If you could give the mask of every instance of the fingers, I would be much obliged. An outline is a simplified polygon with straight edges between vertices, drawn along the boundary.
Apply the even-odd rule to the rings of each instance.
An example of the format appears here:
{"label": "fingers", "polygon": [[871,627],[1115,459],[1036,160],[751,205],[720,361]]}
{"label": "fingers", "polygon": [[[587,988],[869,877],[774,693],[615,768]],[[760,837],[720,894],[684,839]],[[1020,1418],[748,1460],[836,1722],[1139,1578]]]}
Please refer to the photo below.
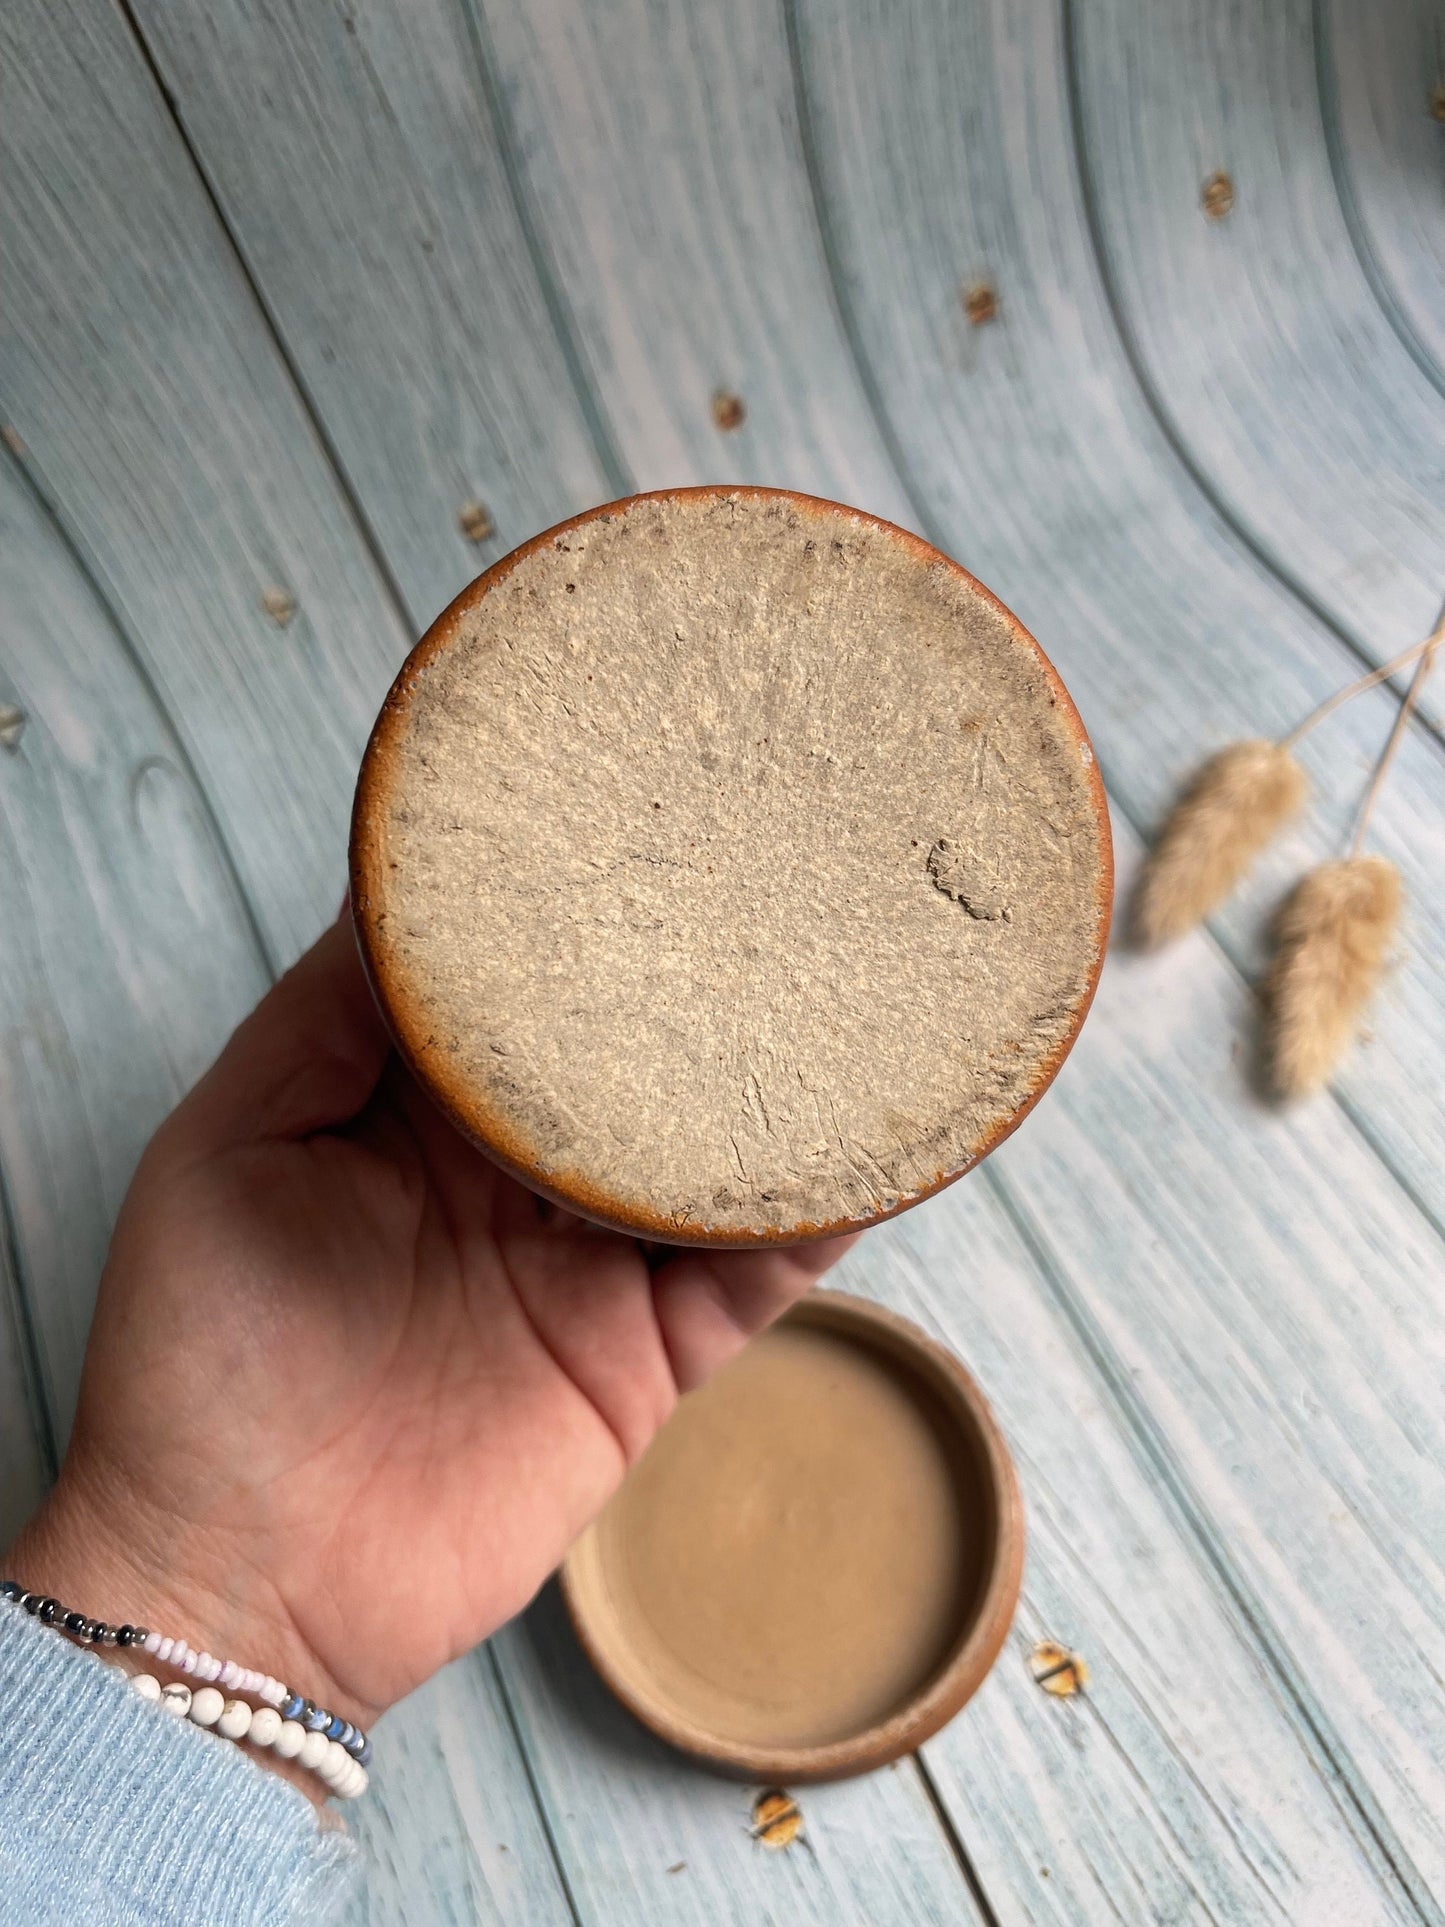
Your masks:
{"label": "fingers", "polygon": [[769,1324],[801,1296],[856,1242],[858,1234],[787,1248],[730,1252],[687,1251],[662,1264],[652,1280],[656,1313],[679,1392],[692,1390],[737,1353],[751,1336]]}
{"label": "fingers", "polygon": [[388,1053],[389,1040],[361,966],[350,918],[345,912],[281,979],[236,1031],[218,1059],[175,1114],[170,1126],[205,1150],[266,1138],[297,1138],[347,1121],[366,1103],[376,1085]]}

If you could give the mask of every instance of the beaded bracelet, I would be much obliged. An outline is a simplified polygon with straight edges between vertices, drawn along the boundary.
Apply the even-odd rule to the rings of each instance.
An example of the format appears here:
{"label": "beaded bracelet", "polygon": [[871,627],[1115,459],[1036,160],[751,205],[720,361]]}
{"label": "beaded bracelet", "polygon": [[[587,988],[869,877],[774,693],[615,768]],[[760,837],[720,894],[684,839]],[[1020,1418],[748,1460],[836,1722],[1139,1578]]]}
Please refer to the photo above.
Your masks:
{"label": "beaded bracelet", "polygon": [[[372,1759],[371,1741],[362,1729],[295,1693],[271,1676],[189,1647],[185,1642],[127,1624],[115,1627],[68,1609],[49,1596],[30,1593],[13,1580],[0,1581],[0,1601],[13,1602],[44,1623],[86,1645],[139,1649],[178,1670],[198,1676],[205,1682],[217,1681],[230,1689],[249,1692],[269,1703],[258,1711],[275,1713],[283,1726],[295,1726],[304,1736],[335,1745],[340,1753],[364,1770]],[[245,1705],[213,1693],[219,1707]]]}
{"label": "beaded bracelet", "polygon": [[296,1720],[285,1719],[273,1705],[253,1709],[242,1699],[226,1699],[214,1686],[203,1685],[194,1691],[179,1681],[163,1686],[152,1674],[138,1673],[130,1677],[130,1686],[139,1696],[230,1740],[250,1739],[251,1744],[269,1749],[318,1775],[331,1793],[344,1800],[358,1797],[368,1788],[368,1771],[338,1741],[330,1739],[320,1730],[309,1731]]}

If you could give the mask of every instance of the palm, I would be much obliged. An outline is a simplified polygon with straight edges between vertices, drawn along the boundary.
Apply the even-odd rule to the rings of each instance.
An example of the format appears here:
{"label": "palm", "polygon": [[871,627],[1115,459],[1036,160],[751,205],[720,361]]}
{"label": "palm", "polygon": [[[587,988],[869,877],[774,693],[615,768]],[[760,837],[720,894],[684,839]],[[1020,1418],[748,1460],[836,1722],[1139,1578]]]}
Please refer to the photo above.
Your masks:
{"label": "palm", "polygon": [[[151,1147],[121,1218],[97,1318],[77,1429],[85,1454],[119,1464],[144,1510],[204,1539],[211,1580],[240,1623],[281,1624],[353,1705],[383,1707],[519,1610],[609,1494],[675,1400],[811,1282],[838,1249],[676,1256],[653,1272],[635,1242],[552,1210],[458,1137],[388,1052],[344,934],[330,933],[263,1007]],[[293,1022],[277,1021],[289,994]]]}

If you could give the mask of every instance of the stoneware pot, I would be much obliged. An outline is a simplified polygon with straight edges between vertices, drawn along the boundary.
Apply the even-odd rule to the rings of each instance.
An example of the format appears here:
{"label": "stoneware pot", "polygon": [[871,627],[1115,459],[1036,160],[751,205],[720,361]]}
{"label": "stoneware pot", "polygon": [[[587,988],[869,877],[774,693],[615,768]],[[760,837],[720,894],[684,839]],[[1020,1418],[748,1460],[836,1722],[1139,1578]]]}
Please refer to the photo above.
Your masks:
{"label": "stoneware pot", "polygon": [[496,563],[441,614],[407,660],[382,708],[359,774],[351,839],[352,908],[365,965],[401,1054],[456,1126],[538,1192],[595,1221],[663,1243],[740,1247],[820,1238],[894,1215],[966,1172],[1015,1128],[1049,1084],[1077,1035],[1097,984],[1111,906],[1112,860],[1102,786],[1084,728],[1058,676],[1024,627],[973,577],[916,537],[860,512],[784,491],[716,487],[635,496],[563,522]]}
{"label": "stoneware pot", "polygon": [[913,1750],[956,1714],[983,1681],[1003,1643],[1019,1597],[1024,1547],[1023,1512],[1010,1456],[982,1394],[957,1359],[905,1319],[839,1292],[814,1291],[703,1389],[684,1400],[609,1506],[568,1555],[561,1582],[578,1639],[607,1686],[638,1719],[667,1742],[740,1776],[783,1785],[868,1772]]}

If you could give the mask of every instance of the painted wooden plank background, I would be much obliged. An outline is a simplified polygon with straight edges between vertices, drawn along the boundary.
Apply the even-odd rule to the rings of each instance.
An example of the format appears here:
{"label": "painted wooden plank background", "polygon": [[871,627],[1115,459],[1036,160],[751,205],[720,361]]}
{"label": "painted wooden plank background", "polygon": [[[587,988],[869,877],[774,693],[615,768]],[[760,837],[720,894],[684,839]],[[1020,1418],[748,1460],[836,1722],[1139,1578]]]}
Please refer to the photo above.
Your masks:
{"label": "painted wooden plank background", "polygon": [[[1099,275],[1070,136],[1067,48],[1060,19],[1037,7],[873,6],[853,37],[814,30],[805,4],[796,39],[822,218],[831,240],[841,298],[884,423],[936,541],[967,559],[1045,639],[1068,681],[1090,692],[1089,723],[1112,796],[1141,831],[1156,821],[1180,775],[1206,750],[1238,736],[1281,732],[1355,671],[1350,652],[1234,536],[1178,458],[1132,376]],[[1418,930],[1368,1056],[1348,1068],[1339,1086],[1396,1168],[1444,1215],[1439,1156],[1443,1112],[1429,1066],[1445,1043],[1431,869],[1438,856],[1440,769],[1432,743],[1422,738],[1377,824],[1380,847],[1409,868]],[[1220,933],[1237,963],[1256,969],[1271,905],[1307,862],[1336,851],[1388,726],[1388,697],[1353,707],[1303,747],[1318,804],[1220,921]],[[984,280],[997,291],[998,319],[972,330],[961,314],[961,291]],[[911,101],[910,140],[901,144],[884,102]]]}
{"label": "painted wooden plank background", "polygon": [[[898,1223],[856,1267],[855,1284],[920,1320],[972,1362],[1020,1450],[1032,1535],[1023,1606],[1009,1649],[969,1716],[927,1746],[928,1764],[1002,1920],[1069,1923],[1116,1915],[1128,1920],[1349,1920],[1416,1915],[1404,1895],[1372,1892],[1368,1869],[1379,1848],[1348,1818],[1340,1784],[1300,1742],[1268,1650],[1248,1632],[1203,1543],[1183,1523],[1136,1431],[1122,1417],[1096,1356],[1040,1274],[1006,1200],[981,1184],[956,1192],[946,1207]],[[1041,1637],[1061,1638],[1085,1656],[1094,1674],[1087,1698],[1043,1704],[1025,1665],[1027,1650]]]}
{"label": "painted wooden plank background", "polygon": [[924,1927],[986,1927],[988,1917],[974,1902],[943,1826],[911,1762],[862,1781],[803,1791],[801,1799],[810,1846],[798,1852],[771,1853],[749,1837],[752,1792],[675,1757],[621,1712],[592,1673],[572,1637],[559,1596],[550,1587],[526,1618],[501,1636],[505,1672],[579,1920],[586,1922],[667,1921],[694,1927],[749,1927],[760,1919],[796,1927],[830,1921],[916,1921]]}
{"label": "painted wooden plank background", "polygon": [[[1070,2],[1068,43],[1086,195],[1123,329],[1174,433],[1231,520],[1258,544],[1271,565],[1379,662],[1433,626],[1445,576],[1445,400],[1396,334],[1358,259],[1329,166],[1309,0],[1271,0],[1236,13],[1196,0],[1139,7],[1131,0],[1075,6]],[[1218,170],[1232,182],[1234,205],[1221,220],[1199,219],[1201,184]],[[1126,118],[1117,112],[1119,75],[1124,71],[1148,111]],[[1356,11],[1356,34],[1380,32],[1378,10]]]}
{"label": "painted wooden plank background", "polygon": [[[108,595],[204,785],[274,961],[290,961],[341,896],[347,782],[408,636],[268,327],[123,19],[112,6],[19,0],[0,24],[10,81],[5,118],[9,213],[0,238],[0,268],[7,291],[3,378],[8,418],[29,449],[32,471]],[[268,591],[289,597],[295,611],[284,622],[266,612]]]}
{"label": "painted wooden plank background", "polygon": [[1445,20],[1432,0],[1395,4],[1383,22],[1347,0],[1318,0],[1315,23],[1321,99],[1336,181],[1355,245],[1383,307],[1430,380],[1445,391],[1445,104]]}
{"label": "painted wooden plank background", "polygon": [[109,1228],[146,1138],[223,1042],[231,1016],[253,1002],[267,980],[264,965],[201,792],[121,635],[56,528],[7,455],[0,459],[0,578],[7,642],[0,699],[22,719],[0,783],[0,930],[0,1133],[11,1257],[24,1279],[46,1280],[25,1302],[32,1403],[48,1416],[47,1458],[68,1429],[77,1368]]}
{"label": "painted wooden plank background", "polygon": [[[541,244],[519,210],[468,12],[452,0],[360,0],[346,7],[273,5],[270,0],[224,0],[217,6],[142,6],[136,12],[274,325],[400,588],[413,628],[424,624],[485,565],[549,522],[622,490],[623,481],[589,424],[590,400],[574,381],[566,335],[552,325],[549,288],[538,278],[533,250]],[[469,501],[484,505],[497,532],[478,545],[464,535],[457,516]]]}
{"label": "painted wooden plank background", "polygon": [[[922,528],[999,588],[1056,654],[1095,731],[1129,860],[1181,767],[1224,736],[1283,726],[1439,603],[1440,410],[1427,312],[1438,225],[1425,146],[1387,105],[1429,93],[1430,26],[1417,0],[1388,0],[1388,34],[1292,10],[940,2],[484,6],[483,0],[138,1],[134,25],[99,0],[23,1],[8,17],[6,315],[0,400],[25,452],[2,476],[0,695],[38,718],[0,768],[3,1033],[6,1506],[27,1504],[62,1437],[103,1231],[144,1132],[274,965],[300,946],[335,900],[348,791],[364,728],[405,639],[480,565],[546,521],[625,486],[735,477],[817,488]],[[1416,898],[1414,938],[1376,1031],[1333,1095],[1286,1122],[1253,1101],[1243,1067],[1264,911],[1285,880],[1337,839],[1391,708],[1382,693],[1309,747],[1322,807],[1216,929],[1159,963],[1112,959],[1095,1020],[1052,1101],[984,1175],[864,1244],[846,1280],[923,1318],[977,1365],[1016,1442],[1036,1527],[1015,1642],[979,1702],[912,1767],[804,1797],[813,1851],[769,1858],[747,1837],[747,1796],[654,1748],[596,1688],[549,1601],[396,1713],[363,1830],[376,1863],[373,1920],[1441,1920],[1445,1880],[1445,1728],[1435,1674],[1442,1609],[1440,934],[1445,767],[1437,738],[1414,729],[1376,832]],[[1028,1680],[1023,1650],[1044,1631],[1070,1637],[1094,1660],[1085,1703],[1050,1702]],[[1237,208],[1213,227],[1196,206],[1205,157],[1229,137]],[[207,961],[178,1034],[167,962],[182,943]],[[742,397],[744,425],[725,435],[711,415],[717,390]],[[961,297],[989,282],[995,318],[972,326]],[[481,501],[496,532],[473,544],[456,518]],[[283,625],[260,600],[279,588],[299,605]]]}
{"label": "painted wooden plank background", "polygon": [[[5,335],[0,397],[33,482],[25,490],[11,460],[3,471],[7,541],[5,699],[29,716],[0,793],[6,832],[0,990],[5,999],[0,1152],[29,1348],[25,1354],[43,1464],[64,1440],[105,1233],[144,1139],[282,963],[332,915],[344,884],[344,825],[356,757],[406,635],[242,273],[130,35],[111,7],[61,12],[7,13],[6,176],[28,186],[4,232]],[[541,1832],[524,1764],[509,1727],[487,1718],[477,1723],[473,1755],[487,1782],[491,1823],[526,1844]],[[559,1918],[560,1887],[549,1855],[518,1853],[538,1920]],[[284,583],[302,606],[284,627],[265,615],[259,596]],[[85,381],[66,372],[97,335],[108,343]],[[419,1904],[447,1891],[449,1865],[435,1858]],[[386,1838],[393,1804],[382,1775],[372,1823]]]}

